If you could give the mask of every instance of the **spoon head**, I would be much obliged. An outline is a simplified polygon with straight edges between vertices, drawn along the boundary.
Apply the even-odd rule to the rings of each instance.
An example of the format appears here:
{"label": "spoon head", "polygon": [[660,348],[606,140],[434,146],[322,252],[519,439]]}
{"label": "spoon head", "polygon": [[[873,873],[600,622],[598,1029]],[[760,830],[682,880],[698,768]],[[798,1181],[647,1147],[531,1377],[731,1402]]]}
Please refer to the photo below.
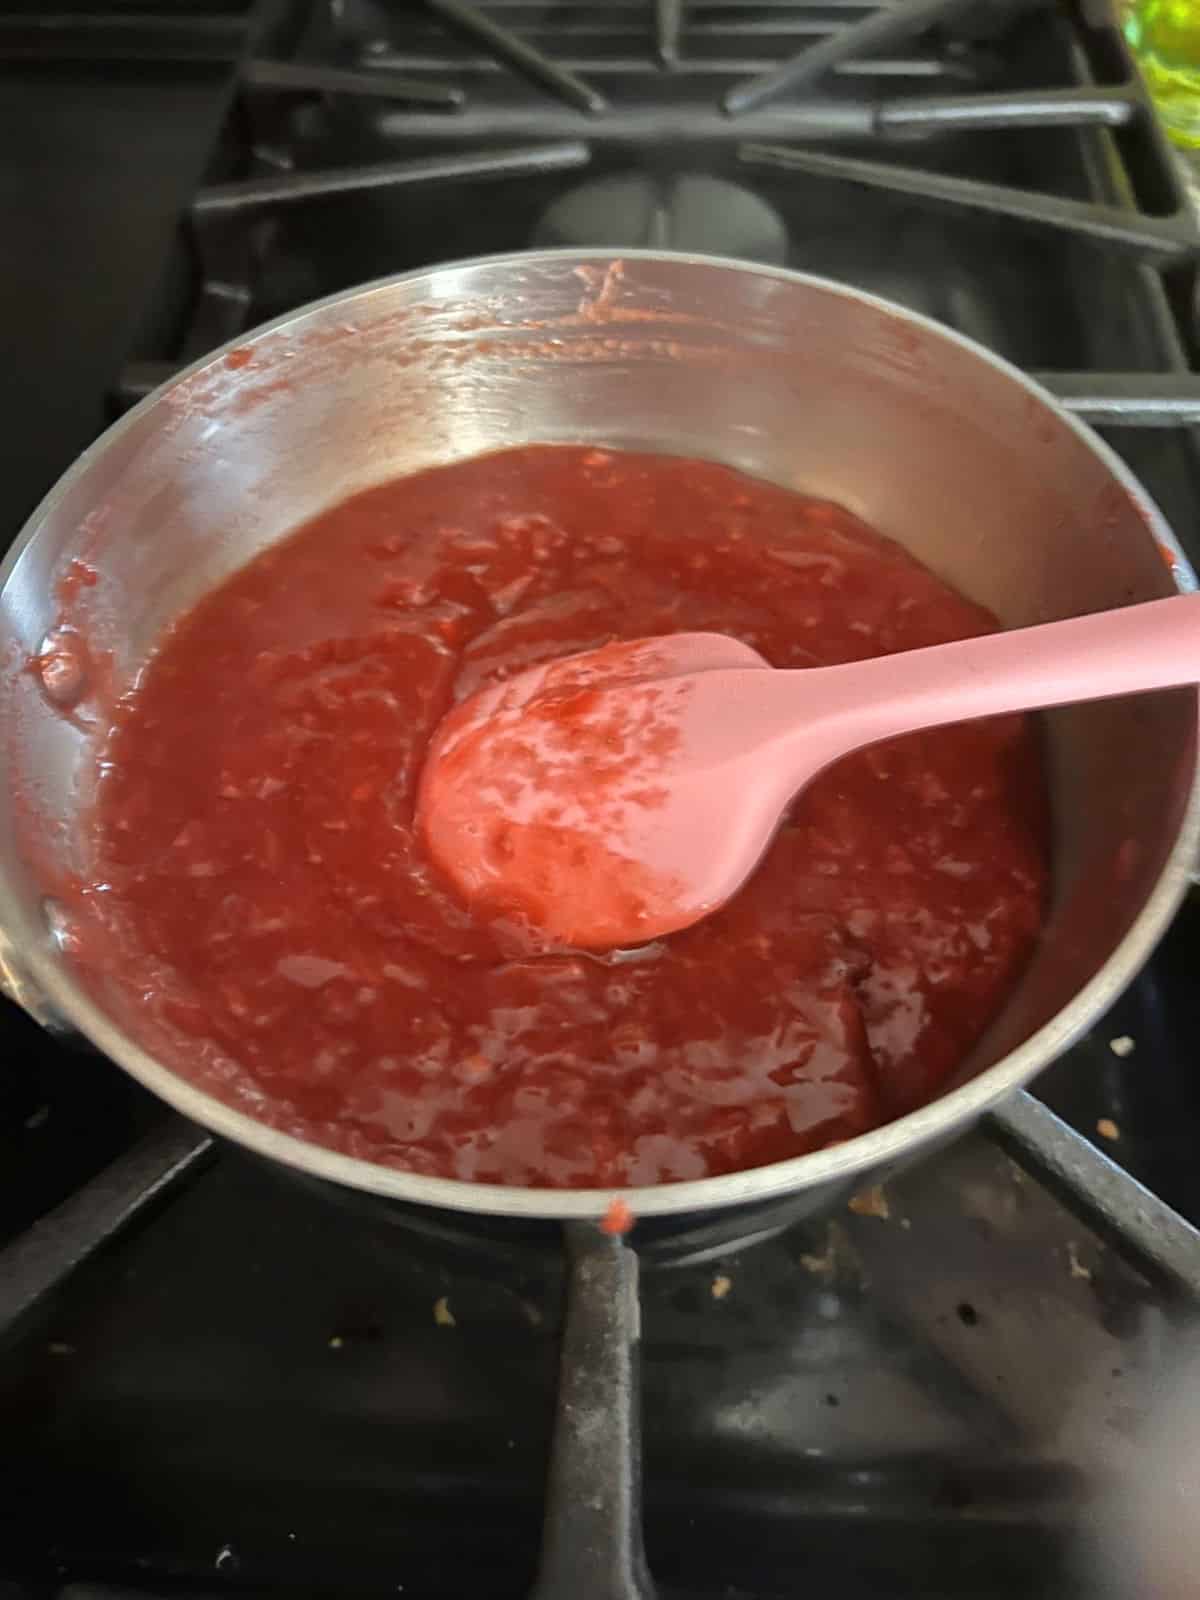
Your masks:
{"label": "spoon head", "polygon": [[774,832],[784,799],[769,786],[748,784],[740,741],[712,737],[736,710],[736,682],[769,666],[754,650],[720,634],[683,634],[616,644],[539,666],[473,695],[449,713],[431,744],[418,795],[418,821],[432,858],[469,903],[494,916],[516,919],[550,942],[603,949],[638,943],[689,926],[731,896],[753,869]]}

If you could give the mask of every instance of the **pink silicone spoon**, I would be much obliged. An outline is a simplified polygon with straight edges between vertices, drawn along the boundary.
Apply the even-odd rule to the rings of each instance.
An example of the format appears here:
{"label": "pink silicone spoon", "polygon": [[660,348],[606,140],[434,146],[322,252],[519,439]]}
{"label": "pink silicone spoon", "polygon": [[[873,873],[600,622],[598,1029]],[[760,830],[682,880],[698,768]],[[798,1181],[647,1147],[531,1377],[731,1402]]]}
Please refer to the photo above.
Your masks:
{"label": "pink silicone spoon", "polygon": [[854,750],[906,732],[982,717],[1200,682],[1200,594],[1194,594],[831,668],[774,671],[750,648],[721,635],[691,633],[620,643],[537,667],[470,697],[449,714],[434,737],[420,787],[417,816],[432,856],[469,902],[532,926],[556,942],[594,949],[637,943],[686,927],[727,901],[754,870],[791,799],[824,768]]}

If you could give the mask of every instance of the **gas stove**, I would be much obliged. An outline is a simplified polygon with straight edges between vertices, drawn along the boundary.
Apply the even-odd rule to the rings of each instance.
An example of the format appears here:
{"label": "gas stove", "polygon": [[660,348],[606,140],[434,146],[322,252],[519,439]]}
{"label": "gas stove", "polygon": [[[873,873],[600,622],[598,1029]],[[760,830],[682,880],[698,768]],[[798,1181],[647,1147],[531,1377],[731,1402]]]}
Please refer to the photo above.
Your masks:
{"label": "gas stove", "polygon": [[[589,1595],[648,1595],[647,1567],[664,1593],[765,1597],[826,1585],[849,1597],[1096,1594],[1097,1463],[1138,1435],[1146,1399],[1200,1290],[1196,960],[1200,909],[1190,902],[1146,970],[1094,1034],[960,1144],[820,1225],[772,1213],[744,1237],[711,1230],[641,1244],[641,1340],[631,1361],[634,1253],[587,1236],[497,1243],[347,1205],[208,1141],[101,1059],[0,1008],[0,1597],[516,1594],[571,1586]],[[823,0],[516,0],[209,4],[0,10],[0,104],[11,119],[0,174],[10,238],[0,266],[11,388],[0,490],[7,540],[51,481],[113,416],[193,359],[268,317],[357,282],[450,259],[540,245],[656,246],[784,264],[848,281],[940,319],[1033,372],[1121,452],[1200,561],[1196,267],[1200,236],[1107,6],[1022,0]],[[597,1371],[613,1397],[587,1453],[577,1447]],[[564,1307],[564,1280],[584,1262],[593,1288]]]}

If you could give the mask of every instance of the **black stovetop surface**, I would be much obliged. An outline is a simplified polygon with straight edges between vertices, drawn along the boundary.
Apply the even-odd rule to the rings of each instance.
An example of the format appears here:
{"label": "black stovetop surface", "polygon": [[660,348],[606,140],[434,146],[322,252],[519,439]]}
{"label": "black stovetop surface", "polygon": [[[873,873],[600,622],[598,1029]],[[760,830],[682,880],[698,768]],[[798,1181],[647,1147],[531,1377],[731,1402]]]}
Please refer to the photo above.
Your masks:
{"label": "black stovetop surface", "polygon": [[[8,1475],[0,1522],[5,1568],[34,1581],[22,1594],[93,1594],[520,1595],[534,1578],[560,1324],[560,1283],[554,1264],[435,1251],[228,1152],[155,1222],[77,1276],[33,1334],[6,1352],[0,1384]],[[1086,1535],[1095,1469],[1142,1405],[1170,1328],[1156,1296],[980,1135],[888,1189],[888,1216],[851,1213],[744,1250],[643,1272],[642,1368],[646,1537],[651,1568],[666,1594],[785,1595],[814,1584],[849,1596],[1094,1595]]]}
{"label": "black stovetop surface", "polygon": [[[917,306],[1036,371],[1155,370],[1191,357],[1191,279],[1073,239],[804,176],[748,172],[736,155],[740,137],[788,138],[786,119],[734,130],[704,109],[724,84],[781,50],[794,17],[828,25],[865,7],[695,4],[696,59],[664,86],[645,69],[647,25],[639,3],[492,6],[548,48],[563,46],[612,100],[613,116],[588,119],[496,70],[412,5],[267,6],[259,53],[385,62],[468,91],[461,117],[253,90],[235,99],[235,59],[246,43],[244,7],[203,5],[200,48],[146,7],[114,35],[77,18],[57,39],[0,7],[0,305],[7,403],[0,445],[0,541],[10,541],[39,495],[114,414],[124,369],[194,354],[196,295],[230,261],[246,276],[236,315],[244,326],[343,285],[429,262],[562,237],[561,196],[587,182],[651,179],[663,242],[732,249],[709,192],[699,220],[680,199],[679,178],[698,175],[753,193],[784,234],[752,212],[751,247]],[[37,1321],[0,1349],[0,1596],[132,1594],[517,1594],[532,1582],[553,1398],[560,1283],[555,1260],[463,1256],[362,1218],[226,1150],[170,1205],[79,1272]],[[890,1190],[888,1216],[852,1213],[745,1250],[645,1272],[643,1365],[647,1549],[667,1592],[769,1596],[835,1584],[845,1596],[1095,1593],[1077,1534],[1090,1518],[1089,1468],[1133,1414],[1164,1337],[1160,1298],[979,1134]],[[1190,902],[1146,970],[1095,1033],[1043,1076],[1037,1092],[1170,1204],[1200,1222],[1196,1148],[1199,907]],[[162,1116],[146,1095],[103,1059],[56,1044],[0,1001],[0,1243],[52,1208]],[[1065,195],[1172,204],[1158,148],[1129,132],[957,129],[883,151],[909,164]],[[443,154],[501,137],[506,145],[586,137],[587,171],[343,195],[180,228],[198,185],[279,172],[281,149],[300,168]],[[837,84],[832,98],[1004,91],[1120,74],[1106,35],[1088,43],[1063,15],[1023,8],[947,53],[936,38]],[[1188,431],[1116,429],[1110,436],[1192,549],[1200,471]],[[644,216],[610,211],[611,187],[575,201],[615,245],[648,242]],[[718,70],[734,36],[738,70]]]}

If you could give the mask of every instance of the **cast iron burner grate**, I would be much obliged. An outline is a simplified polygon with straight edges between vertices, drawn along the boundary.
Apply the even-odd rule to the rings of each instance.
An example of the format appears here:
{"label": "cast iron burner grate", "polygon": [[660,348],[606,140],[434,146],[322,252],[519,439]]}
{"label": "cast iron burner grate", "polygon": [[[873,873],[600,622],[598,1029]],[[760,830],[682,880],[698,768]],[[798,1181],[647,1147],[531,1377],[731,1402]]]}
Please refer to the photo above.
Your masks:
{"label": "cast iron burner grate", "polygon": [[[462,224],[468,205],[514,212],[502,243],[677,247],[796,264],[787,236],[813,187],[796,179],[838,180],[865,191],[1081,240],[1192,280],[1197,233],[1144,95],[1105,7],[1083,7],[1070,27],[1060,9],[1034,0],[900,0],[886,7],[667,0],[537,6],[513,0],[435,0],[398,9],[368,0],[337,0],[331,5],[273,7],[240,71],[241,92],[220,161],[192,206],[172,360],[157,354],[130,362],[116,386],[121,404],[139,398],[178,368],[271,314],[331,288],[327,275],[283,269],[284,287],[273,282],[272,258],[296,256],[294,208],[367,193],[393,206],[392,230],[420,236],[416,254],[399,238],[365,265],[381,272],[497,247]],[[1142,290],[1159,325],[1156,366],[1135,373],[1101,366],[1036,372],[1070,409],[1095,424],[1174,426],[1200,417],[1200,387],[1191,370],[1194,312],[1172,315],[1155,270]],[[1050,141],[1065,134],[1092,169],[1084,197],[1055,154],[1046,163],[1050,184],[1001,182],[953,169],[963,140],[1000,146],[1016,132]],[[811,148],[830,143],[876,146],[886,160]],[[588,165],[595,173],[579,183],[545,181]],[[929,158],[918,165],[895,157],[915,147]],[[435,190],[436,226],[420,215]],[[790,178],[762,192],[760,174]]]}
{"label": "cast iron burner grate", "polygon": [[[409,1592],[522,1592],[480,1581],[492,1560],[513,1567],[512,1524],[532,1549],[532,1533],[502,1492],[509,1473],[537,1474],[537,1451],[551,1450],[539,1594],[649,1595],[641,1532],[643,1442],[636,1365],[645,1366],[650,1555],[671,1593],[782,1592],[803,1573],[860,1595],[891,1593],[898,1573],[985,1560],[990,1577],[979,1593],[1087,1594],[1094,1552],[1082,1537],[1095,1510],[1091,1469],[1122,1444],[1200,1291],[1200,1235],[1028,1096],[1020,1096],[947,1154],[817,1226],[779,1214],[628,1246],[583,1223],[565,1229],[565,1272],[552,1240],[413,1235],[405,1217],[352,1201],[346,1211],[173,1118],[0,1255],[0,1327],[6,1354],[0,1401],[14,1418],[54,1392],[60,1434],[90,1499],[46,1508],[38,1489],[59,1463],[34,1450],[13,1496],[28,1549],[6,1534],[6,1556],[32,1583],[4,1593],[127,1598],[209,1593],[231,1579],[257,1593],[384,1594],[390,1562]],[[490,1489],[431,1426],[429,1385],[472,1391],[509,1456]],[[871,1529],[876,1570],[847,1583],[845,1504]],[[738,1476],[764,1472],[763,1435],[792,1454],[782,1504]],[[697,1521],[727,1527],[728,1496],[740,1493],[750,1517],[735,1524],[745,1544],[714,1550]],[[233,1458],[222,1428],[265,1393],[271,1427],[242,1432]],[[549,1440],[537,1379],[559,1349],[558,1417]],[[360,1482],[362,1458],[410,1460],[416,1443],[418,1481],[385,1471]],[[296,1239],[324,1292],[298,1294]],[[426,1340],[395,1328],[416,1307],[426,1320]],[[138,1409],[135,1431],[111,1404],[123,1391]],[[203,1374],[186,1361],[186,1342],[202,1338]],[[686,1387],[683,1423],[662,1396]],[[367,1570],[338,1577],[350,1550]],[[297,1442],[295,1408],[314,1430]]]}

